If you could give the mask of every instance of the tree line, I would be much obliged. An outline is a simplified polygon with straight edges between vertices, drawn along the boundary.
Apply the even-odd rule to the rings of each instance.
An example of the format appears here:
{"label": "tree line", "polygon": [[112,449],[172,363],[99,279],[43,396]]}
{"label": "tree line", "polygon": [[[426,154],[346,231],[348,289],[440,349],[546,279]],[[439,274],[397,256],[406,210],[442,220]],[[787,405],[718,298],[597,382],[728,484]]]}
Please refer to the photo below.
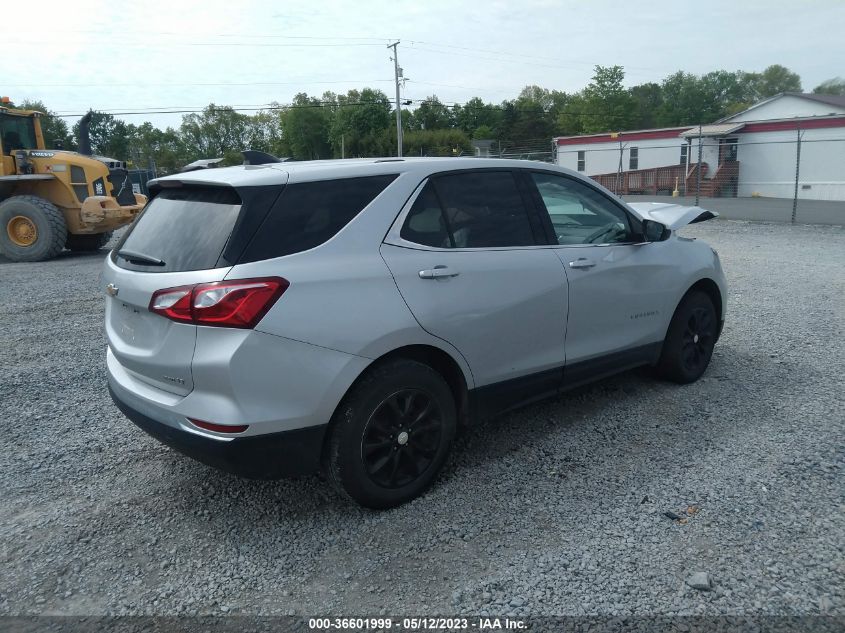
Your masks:
{"label": "tree line", "polygon": [[[433,94],[413,109],[403,109],[403,142],[405,155],[451,155],[471,152],[471,140],[493,139],[502,152],[518,153],[547,148],[552,136],[559,136],[708,123],[742,110],[760,100],[784,92],[801,92],[801,77],[783,66],[773,65],[760,72],[718,70],[701,75],[678,71],[659,82],[650,82],[624,88],[624,68],[596,66],[592,81],[581,91],[569,93],[533,85],[525,87],[516,98],[496,104],[474,97],[462,104],[443,103]],[[196,159],[222,157],[230,164],[239,164],[242,149],[255,149],[300,160],[366,156],[387,156],[395,153],[396,135],[393,105],[384,92],[370,87],[341,94],[326,91],[321,97],[298,93],[289,105],[272,104],[268,108],[249,114],[212,103],[201,112],[184,114],[180,126],[161,129],[147,122],[138,125],[126,122],[113,115],[94,111],[89,128],[93,152],[130,162],[134,168],[154,167],[158,173],[171,173]],[[43,111],[42,126],[48,148],[60,143],[66,149],[76,149],[80,125],[70,126],[39,101],[25,101],[18,107]],[[821,94],[845,94],[845,80],[836,77],[821,84],[812,91]]]}

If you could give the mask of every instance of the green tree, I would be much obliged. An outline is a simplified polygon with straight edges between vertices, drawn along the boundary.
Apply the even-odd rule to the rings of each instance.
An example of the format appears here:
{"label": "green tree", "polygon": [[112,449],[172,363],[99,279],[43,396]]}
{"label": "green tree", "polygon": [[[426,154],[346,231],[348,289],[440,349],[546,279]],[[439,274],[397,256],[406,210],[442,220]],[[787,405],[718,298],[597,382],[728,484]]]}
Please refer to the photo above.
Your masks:
{"label": "green tree", "polygon": [[824,81],[813,89],[813,94],[840,95],[845,95],[845,78],[837,77]]}
{"label": "green tree", "polygon": [[604,67],[597,64],[592,82],[584,90],[582,95],[586,111],[582,114],[583,120],[582,127],[584,132],[589,133],[628,129],[634,126],[636,119],[636,102],[630,93],[623,87],[624,69],[620,66]]}
{"label": "green tree", "polygon": [[365,88],[360,91],[351,89],[344,95],[337,95],[329,135],[334,156],[340,158],[342,147],[346,156],[380,156],[389,155],[396,144],[392,113],[389,98],[378,89]]}
{"label": "green tree", "polygon": [[756,87],[756,95],[757,99],[764,99],[785,92],[801,92],[802,88],[800,76],[781,65],[776,64],[768,67],[759,75]]}
{"label": "green tree", "polygon": [[132,168],[153,169],[159,176],[173,173],[186,164],[196,159],[195,154],[189,157],[179,133],[171,127],[161,130],[147,121],[138,126],[134,127],[131,139],[131,153]]}
{"label": "green tree", "polygon": [[[485,102],[481,99],[477,97],[473,97],[462,106],[455,108],[455,123],[457,127],[466,133],[473,135],[473,138],[482,138],[475,135],[475,131],[483,128],[490,130],[489,134],[494,135],[501,121],[501,111],[491,104]],[[494,138],[495,136],[487,136],[486,138]]]}
{"label": "green tree", "polygon": [[500,107],[501,114],[498,129],[498,139],[510,144],[529,142],[550,138],[554,134],[556,126],[555,117],[560,104],[556,97],[559,93],[554,94],[547,89],[534,85],[530,85],[523,88],[516,100],[503,102]]}
{"label": "green tree", "polygon": [[451,109],[442,103],[435,94],[426,98],[413,113],[413,117],[411,123],[411,129],[426,130],[432,130],[447,129],[453,127],[454,123],[454,114]]}
{"label": "green tree", "polygon": [[283,136],[288,144],[292,157],[299,160],[305,160],[327,158],[331,157],[331,146],[329,142],[330,116],[330,109],[323,106],[321,100],[315,97],[310,97],[305,93],[299,93],[294,98],[290,108],[283,110],[280,115],[280,123]]}
{"label": "green tree", "polygon": [[713,81],[709,84],[693,74],[679,71],[664,79],[661,86],[663,101],[656,118],[658,125],[668,127],[711,122],[723,116],[724,110],[723,104],[715,100]]}
{"label": "green tree", "polygon": [[[129,160],[131,127],[125,122],[108,113],[92,111],[89,125],[89,134],[91,145],[91,149],[94,154],[102,155],[120,160]],[[73,126],[73,133],[78,146],[80,127],[79,121]]]}
{"label": "green tree", "polygon": [[[248,117],[246,129],[246,142],[247,148],[263,151],[279,157],[289,157],[291,153],[290,147],[284,137],[281,122],[281,118],[276,110],[265,110]],[[279,104],[273,104],[274,108]]]}
{"label": "green tree", "polygon": [[663,97],[661,85],[653,82],[643,84],[634,86],[629,90],[635,112],[635,126],[638,128],[650,128],[657,127],[658,123],[657,119],[658,113],[663,103]]}
{"label": "green tree", "polygon": [[237,164],[241,162],[240,151],[247,149],[249,116],[236,112],[232,107],[222,107],[211,104],[201,112],[185,115],[180,126],[180,136],[185,149],[187,162],[205,158],[223,157],[228,164]]}
{"label": "green tree", "polygon": [[408,156],[451,156],[464,155],[472,153],[472,146],[466,133],[457,129],[438,129],[432,130],[427,129],[423,130],[412,130],[405,133],[403,141],[404,153]]}
{"label": "green tree", "polygon": [[587,106],[583,94],[579,93],[570,96],[565,104],[560,109],[556,117],[556,135],[566,136],[577,135],[584,133],[584,125],[585,117],[582,117],[582,113],[586,111]]}

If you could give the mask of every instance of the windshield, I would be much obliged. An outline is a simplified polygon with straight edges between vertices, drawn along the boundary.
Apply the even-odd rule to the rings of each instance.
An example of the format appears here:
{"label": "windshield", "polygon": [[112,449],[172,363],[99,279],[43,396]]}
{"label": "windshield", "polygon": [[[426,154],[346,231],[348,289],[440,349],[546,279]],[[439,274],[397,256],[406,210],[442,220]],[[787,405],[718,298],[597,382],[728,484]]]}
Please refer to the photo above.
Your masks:
{"label": "windshield", "polygon": [[0,142],[2,142],[2,150],[4,154],[9,154],[11,151],[23,149],[37,149],[35,134],[34,119],[30,117],[5,114],[0,114]]}

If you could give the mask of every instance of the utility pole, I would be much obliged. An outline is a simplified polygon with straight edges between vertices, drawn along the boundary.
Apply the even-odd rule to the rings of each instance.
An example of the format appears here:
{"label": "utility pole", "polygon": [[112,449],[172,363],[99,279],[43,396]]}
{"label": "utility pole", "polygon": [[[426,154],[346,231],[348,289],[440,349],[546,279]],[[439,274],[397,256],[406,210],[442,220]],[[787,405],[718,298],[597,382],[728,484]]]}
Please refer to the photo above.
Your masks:
{"label": "utility pole", "polygon": [[388,45],[387,48],[393,48],[393,55],[395,78],[395,100],[396,116],[397,138],[397,157],[403,157],[403,144],[402,131],[401,114],[400,91],[399,83],[401,70],[398,64],[397,46],[401,42],[397,41],[392,44]]}
{"label": "utility pole", "polygon": [[792,208],[791,221],[792,225],[796,223],[796,219],[798,198],[798,192],[800,171],[801,153],[801,135],[800,122],[797,126],[796,153],[796,161],[795,178],[793,202]]}
{"label": "utility pole", "polygon": [[695,205],[698,206],[699,204],[701,182],[702,172],[702,126],[700,123],[699,127],[698,142],[698,155],[697,178],[696,194],[695,201]]}

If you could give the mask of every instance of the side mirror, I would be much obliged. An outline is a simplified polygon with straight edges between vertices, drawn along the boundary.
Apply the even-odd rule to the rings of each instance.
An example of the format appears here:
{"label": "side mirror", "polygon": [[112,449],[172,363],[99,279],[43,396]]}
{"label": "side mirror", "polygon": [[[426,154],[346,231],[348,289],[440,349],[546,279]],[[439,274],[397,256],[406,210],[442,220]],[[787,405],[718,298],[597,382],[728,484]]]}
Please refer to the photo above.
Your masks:
{"label": "side mirror", "polygon": [[651,220],[643,220],[642,222],[644,242],[656,242],[666,240],[670,234],[670,230],[664,225],[658,222]]}

